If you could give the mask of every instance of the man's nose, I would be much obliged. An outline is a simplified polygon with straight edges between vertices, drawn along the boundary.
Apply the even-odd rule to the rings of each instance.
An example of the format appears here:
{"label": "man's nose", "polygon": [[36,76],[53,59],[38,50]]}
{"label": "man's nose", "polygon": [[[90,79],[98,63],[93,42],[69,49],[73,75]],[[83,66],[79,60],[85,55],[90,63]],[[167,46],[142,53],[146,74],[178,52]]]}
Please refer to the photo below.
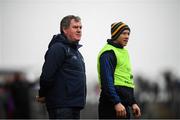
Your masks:
{"label": "man's nose", "polygon": [[82,28],[78,27],[78,31],[81,31],[81,29]]}
{"label": "man's nose", "polygon": [[81,27],[77,28],[77,32],[81,32],[81,28],[79,28]]}
{"label": "man's nose", "polygon": [[129,34],[125,34],[125,37],[128,38],[129,38]]}

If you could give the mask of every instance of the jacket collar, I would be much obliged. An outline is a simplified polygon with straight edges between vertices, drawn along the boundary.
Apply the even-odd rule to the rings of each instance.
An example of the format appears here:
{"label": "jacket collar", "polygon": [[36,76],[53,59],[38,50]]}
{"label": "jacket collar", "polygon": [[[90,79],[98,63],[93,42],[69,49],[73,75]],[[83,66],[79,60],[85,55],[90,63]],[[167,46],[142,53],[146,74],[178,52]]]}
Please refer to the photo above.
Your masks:
{"label": "jacket collar", "polygon": [[123,49],[122,48],[124,47],[119,44],[113,42],[112,39],[108,39],[107,42],[109,44],[115,47]]}

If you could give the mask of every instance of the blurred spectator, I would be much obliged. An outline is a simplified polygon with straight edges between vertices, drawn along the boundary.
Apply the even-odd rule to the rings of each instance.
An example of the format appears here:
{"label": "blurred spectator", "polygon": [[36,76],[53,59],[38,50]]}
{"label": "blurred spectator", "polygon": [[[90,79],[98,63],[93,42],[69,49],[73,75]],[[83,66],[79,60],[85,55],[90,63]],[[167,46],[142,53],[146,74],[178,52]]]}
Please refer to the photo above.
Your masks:
{"label": "blurred spectator", "polygon": [[14,109],[14,106],[12,98],[9,91],[8,90],[3,87],[5,86],[0,85],[0,119],[3,118],[12,118],[13,113]]}
{"label": "blurred spectator", "polygon": [[12,84],[11,83],[10,88],[13,100],[14,100],[14,108],[15,106],[14,114],[13,118],[30,118],[30,109],[29,92],[29,85],[27,81],[23,75],[22,73],[18,72],[17,71],[14,75],[14,80]]}

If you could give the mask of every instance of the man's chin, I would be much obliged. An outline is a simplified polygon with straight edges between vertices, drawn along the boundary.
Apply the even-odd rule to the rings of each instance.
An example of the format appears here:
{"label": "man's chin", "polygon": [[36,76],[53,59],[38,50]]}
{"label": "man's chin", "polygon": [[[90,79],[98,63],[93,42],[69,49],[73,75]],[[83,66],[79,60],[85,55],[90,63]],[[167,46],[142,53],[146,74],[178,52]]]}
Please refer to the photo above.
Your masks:
{"label": "man's chin", "polygon": [[123,47],[127,46],[127,44],[123,44]]}
{"label": "man's chin", "polygon": [[81,39],[76,39],[75,42],[79,42],[80,40]]}
{"label": "man's chin", "polygon": [[80,40],[74,40],[73,43],[79,43]]}

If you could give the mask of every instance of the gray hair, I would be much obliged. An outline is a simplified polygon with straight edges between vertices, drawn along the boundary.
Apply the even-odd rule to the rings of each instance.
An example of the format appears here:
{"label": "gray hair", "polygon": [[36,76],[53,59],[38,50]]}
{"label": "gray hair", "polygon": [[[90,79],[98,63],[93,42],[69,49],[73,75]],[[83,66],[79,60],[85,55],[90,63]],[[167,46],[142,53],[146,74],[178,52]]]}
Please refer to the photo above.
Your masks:
{"label": "gray hair", "polygon": [[71,20],[73,19],[78,22],[82,20],[81,19],[79,16],[69,15],[67,16],[66,16],[61,20],[60,25],[60,32],[63,33],[64,33],[63,30],[64,27],[65,29],[69,27],[70,25]]}

